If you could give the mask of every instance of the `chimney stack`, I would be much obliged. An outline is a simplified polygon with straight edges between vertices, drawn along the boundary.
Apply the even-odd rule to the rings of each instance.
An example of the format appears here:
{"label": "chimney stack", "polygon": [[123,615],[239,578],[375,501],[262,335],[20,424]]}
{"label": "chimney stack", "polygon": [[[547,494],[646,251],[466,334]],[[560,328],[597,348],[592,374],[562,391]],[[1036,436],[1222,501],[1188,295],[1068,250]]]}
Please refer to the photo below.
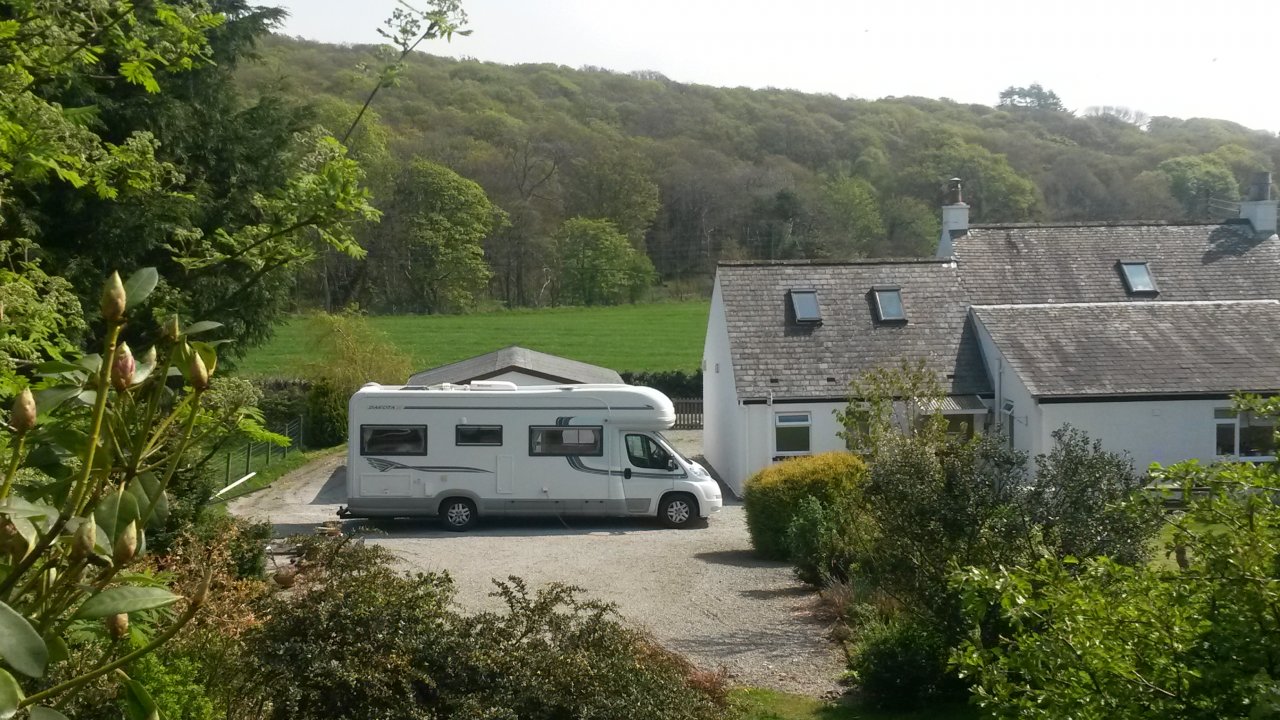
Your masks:
{"label": "chimney stack", "polygon": [[1249,221],[1257,234],[1268,237],[1277,233],[1277,201],[1272,199],[1272,177],[1270,172],[1257,172],[1254,177],[1247,199],[1240,203],[1240,217]]}
{"label": "chimney stack", "polygon": [[942,229],[936,255],[940,258],[952,257],[954,248],[953,235],[962,234],[968,230],[969,224],[969,205],[964,203],[962,193],[962,182],[960,178],[951,178],[948,182],[946,200],[947,204],[942,206]]}

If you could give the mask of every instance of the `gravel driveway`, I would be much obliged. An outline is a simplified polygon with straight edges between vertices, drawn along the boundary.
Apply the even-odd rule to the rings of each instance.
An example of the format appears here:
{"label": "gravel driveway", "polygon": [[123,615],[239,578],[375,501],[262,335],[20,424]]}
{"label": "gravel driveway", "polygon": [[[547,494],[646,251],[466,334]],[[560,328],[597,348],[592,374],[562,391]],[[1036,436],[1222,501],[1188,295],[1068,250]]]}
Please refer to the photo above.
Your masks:
{"label": "gravel driveway", "polygon": [[[581,586],[590,597],[617,604],[621,617],[652,632],[665,645],[681,652],[705,668],[726,668],[733,683],[820,696],[833,693],[843,664],[837,650],[826,636],[831,624],[820,609],[817,595],[795,581],[787,565],[757,560],[750,549],[742,505],[733,500],[699,529],[670,530],[643,519],[489,519],[468,533],[448,533],[434,520],[380,522],[366,540],[390,548],[411,570],[447,570],[456,580],[459,603],[466,608],[497,609],[501,602],[489,596],[493,579],[518,574],[533,587],[555,581]],[[345,456],[325,458],[280,479],[270,488],[233,502],[230,508],[236,515],[272,520],[280,534],[311,533],[316,524],[333,518],[337,505],[344,501]],[[696,433],[668,433],[677,444],[689,448]]]}

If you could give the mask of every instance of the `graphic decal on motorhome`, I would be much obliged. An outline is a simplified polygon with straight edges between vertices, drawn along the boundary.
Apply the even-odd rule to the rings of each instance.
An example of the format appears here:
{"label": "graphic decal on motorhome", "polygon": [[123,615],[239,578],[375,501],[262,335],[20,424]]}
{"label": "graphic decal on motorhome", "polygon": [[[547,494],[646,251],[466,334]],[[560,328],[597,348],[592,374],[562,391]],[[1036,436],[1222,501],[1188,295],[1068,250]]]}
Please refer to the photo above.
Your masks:
{"label": "graphic decal on motorhome", "polygon": [[[595,474],[611,476],[623,476],[624,472],[620,470],[613,470],[590,467],[583,462],[580,456],[570,455],[565,457],[571,467],[578,471]],[[671,473],[648,473],[632,470],[632,477],[670,478],[687,478],[687,473],[681,471],[678,475]],[[569,426],[573,416],[561,416],[556,419],[555,426]]]}
{"label": "graphic decal on motorhome", "polygon": [[384,472],[394,469],[407,469],[430,472],[492,473],[493,471],[480,468],[461,466],[426,466],[408,465],[375,457],[365,457],[366,461],[380,472]]}

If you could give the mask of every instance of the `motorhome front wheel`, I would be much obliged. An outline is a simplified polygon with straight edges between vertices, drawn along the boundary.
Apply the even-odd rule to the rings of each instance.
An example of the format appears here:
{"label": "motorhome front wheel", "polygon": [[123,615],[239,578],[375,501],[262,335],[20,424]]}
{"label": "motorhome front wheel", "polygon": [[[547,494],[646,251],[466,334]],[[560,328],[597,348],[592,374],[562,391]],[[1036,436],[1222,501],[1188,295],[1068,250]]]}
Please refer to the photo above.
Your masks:
{"label": "motorhome front wheel", "polygon": [[676,528],[685,528],[698,516],[696,501],[691,497],[683,494],[673,494],[665,497],[659,510],[659,518],[667,527]]}
{"label": "motorhome front wheel", "polygon": [[441,503],[440,515],[444,520],[447,529],[454,531],[463,531],[468,529],[476,523],[476,509],[473,502],[465,498],[451,498]]}

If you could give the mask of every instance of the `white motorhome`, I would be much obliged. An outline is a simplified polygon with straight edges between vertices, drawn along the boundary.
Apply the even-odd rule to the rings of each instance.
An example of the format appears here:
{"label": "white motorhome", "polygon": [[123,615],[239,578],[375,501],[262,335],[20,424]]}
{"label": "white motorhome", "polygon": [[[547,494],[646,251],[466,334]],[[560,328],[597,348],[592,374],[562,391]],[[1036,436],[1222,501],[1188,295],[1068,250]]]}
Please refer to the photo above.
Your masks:
{"label": "white motorhome", "polygon": [[469,385],[405,386],[366,385],[352,396],[349,406],[347,482],[348,505],[338,511],[344,517],[440,516],[450,530],[466,530],[481,516],[542,515],[650,516],[678,528],[718,511],[722,504],[720,487],[701,465],[681,455],[660,433],[675,423],[674,405],[663,393],[650,388],[622,385],[516,386],[510,382],[476,381]]}

